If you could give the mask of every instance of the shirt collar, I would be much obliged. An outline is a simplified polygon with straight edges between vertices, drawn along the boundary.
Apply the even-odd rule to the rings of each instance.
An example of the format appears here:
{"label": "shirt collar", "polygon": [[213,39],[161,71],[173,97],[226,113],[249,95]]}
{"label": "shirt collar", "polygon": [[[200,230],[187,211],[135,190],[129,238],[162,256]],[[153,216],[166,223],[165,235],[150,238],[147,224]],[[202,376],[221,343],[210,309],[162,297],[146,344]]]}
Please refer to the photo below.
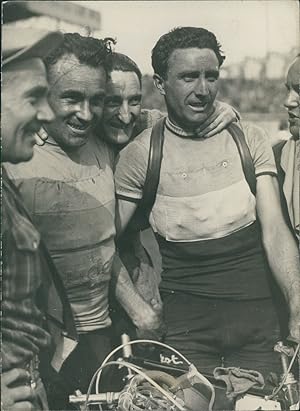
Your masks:
{"label": "shirt collar", "polygon": [[167,117],[165,124],[167,129],[177,135],[181,137],[192,137],[194,138],[198,136],[195,133],[186,131],[180,127],[176,125]]}

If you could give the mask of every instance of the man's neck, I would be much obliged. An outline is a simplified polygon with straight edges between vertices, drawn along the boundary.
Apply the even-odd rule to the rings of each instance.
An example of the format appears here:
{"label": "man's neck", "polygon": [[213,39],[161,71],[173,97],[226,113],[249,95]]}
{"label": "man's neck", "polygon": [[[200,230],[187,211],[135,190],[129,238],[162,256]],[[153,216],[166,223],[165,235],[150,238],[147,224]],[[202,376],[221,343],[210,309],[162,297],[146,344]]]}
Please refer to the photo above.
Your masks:
{"label": "man's neck", "polygon": [[183,128],[175,124],[174,123],[169,117],[167,117],[166,122],[166,128],[175,134],[181,137],[191,138],[195,138],[196,133],[192,130],[187,128]]}

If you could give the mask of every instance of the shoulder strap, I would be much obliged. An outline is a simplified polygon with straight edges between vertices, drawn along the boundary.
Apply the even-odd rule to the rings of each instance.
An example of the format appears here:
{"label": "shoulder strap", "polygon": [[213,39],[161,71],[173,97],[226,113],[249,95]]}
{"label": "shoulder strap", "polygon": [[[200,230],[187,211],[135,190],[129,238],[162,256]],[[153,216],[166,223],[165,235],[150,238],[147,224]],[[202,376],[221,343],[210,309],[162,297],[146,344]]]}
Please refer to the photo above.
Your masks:
{"label": "shoulder strap", "polygon": [[[142,200],[141,205],[146,211],[148,217],[155,201],[160,174],[161,164],[163,153],[164,133],[165,117],[157,121],[153,127],[150,138],[150,146],[148,160],[148,166],[145,180]],[[240,127],[232,123],[227,128],[229,132],[232,136],[237,146],[241,160],[243,171],[247,182],[254,196],[256,195],[256,179],[255,170],[250,151],[243,132]]]}
{"label": "shoulder strap", "polygon": [[150,138],[150,146],[148,160],[148,166],[144,185],[142,203],[141,205],[146,211],[148,217],[154,204],[158,187],[160,174],[161,164],[163,153],[164,131],[165,117],[158,120],[153,127]]}
{"label": "shoulder strap", "polygon": [[233,123],[226,128],[232,136],[237,146],[241,160],[243,171],[247,182],[254,196],[256,195],[256,179],[255,170],[252,157],[248,146],[245,137],[244,133],[240,127]]}

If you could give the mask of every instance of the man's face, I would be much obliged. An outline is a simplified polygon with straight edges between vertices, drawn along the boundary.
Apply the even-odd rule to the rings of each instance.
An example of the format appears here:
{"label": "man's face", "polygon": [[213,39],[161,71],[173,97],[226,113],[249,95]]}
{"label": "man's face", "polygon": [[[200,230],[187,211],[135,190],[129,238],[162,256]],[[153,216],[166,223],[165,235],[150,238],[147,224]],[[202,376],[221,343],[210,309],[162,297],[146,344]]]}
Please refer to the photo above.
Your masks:
{"label": "man's face", "polygon": [[96,68],[80,63],[74,55],[65,55],[57,62],[49,68],[49,79],[50,89],[49,102],[56,116],[55,120],[48,124],[45,128],[51,137],[62,147],[67,149],[78,147],[86,143],[97,122],[102,115],[104,103],[106,80],[106,74],[104,68],[100,67]]}
{"label": "man's face", "polygon": [[48,85],[46,77],[46,69],[41,59],[33,58],[12,65],[3,71],[2,104],[1,114],[2,116],[2,160],[16,163],[30,160],[33,155],[33,149],[35,142],[35,134],[41,128],[42,124],[54,119],[54,115],[47,101]]}
{"label": "man's face", "polygon": [[105,137],[110,143],[122,145],[128,143],[132,136],[134,127],[137,119],[140,114],[141,106],[141,87],[139,79],[136,73],[134,72],[112,71],[109,79],[107,85],[105,103],[103,115],[103,126]]}
{"label": "man's face", "polygon": [[300,56],[295,61],[290,67],[288,71],[286,83],[287,91],[288,89],[288,94],[286,100],[284,104],[288,111],[288,116],[290,132],[295,138],[299,139],[300,129],[300,94],[299,96],[300,90]]}
{"label": "man's face", "polygon": [[177,49],[173,51],[169,58],[167,75],[166,79],[157,80],[157,76],[155,76],[157,86],[165,98],[170,119],[177,125],[186,129],[192,130],[204,121],[213,111],[213,103],[216,97],[218,89],[219,66],[216,54],[210,49],[188,48],[186,49]]}

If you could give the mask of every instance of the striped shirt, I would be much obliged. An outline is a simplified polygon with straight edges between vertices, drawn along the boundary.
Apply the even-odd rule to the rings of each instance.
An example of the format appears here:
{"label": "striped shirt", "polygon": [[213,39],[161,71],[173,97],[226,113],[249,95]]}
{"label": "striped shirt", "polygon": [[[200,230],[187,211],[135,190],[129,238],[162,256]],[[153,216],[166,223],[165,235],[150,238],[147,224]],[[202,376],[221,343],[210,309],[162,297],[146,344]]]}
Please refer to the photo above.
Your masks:
{"label": "striped shirt", "polygon": [[39,250],[40,235],[19,207],[20,200],[14,186],[3,168],[2,173],[3,182],[2,209],[2,224],[1,228],[3,269],[2,284],[2,363],[3,371],[22,365],[32,359],[34,355],[49,344],[50,336],[42,327],[42,314],[36,305],[35,301],[38,289],[41,283],[40,259]]}

